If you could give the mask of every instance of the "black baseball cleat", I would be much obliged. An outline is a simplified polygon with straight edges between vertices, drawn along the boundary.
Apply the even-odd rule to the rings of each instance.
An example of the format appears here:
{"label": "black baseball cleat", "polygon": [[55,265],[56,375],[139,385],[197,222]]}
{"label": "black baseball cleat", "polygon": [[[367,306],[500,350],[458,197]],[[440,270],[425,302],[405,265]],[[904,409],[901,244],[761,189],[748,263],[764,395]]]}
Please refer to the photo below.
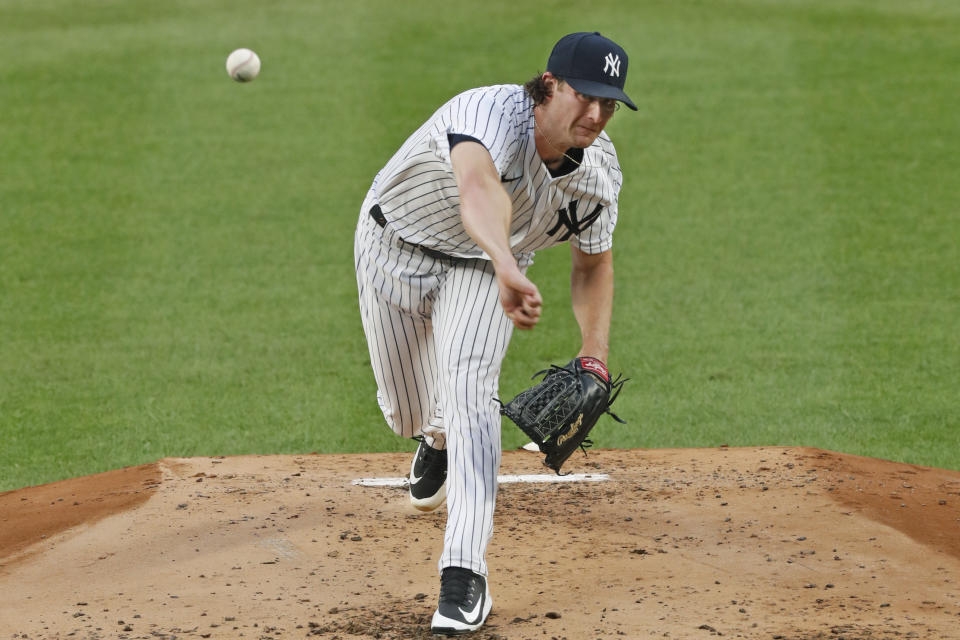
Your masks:
{"label": "black baseball cleat", "polygon": [[427,512],[435,510],[445,501],[446,495],[447,461],[447,450],[438,450],[429,446],[424,439],[420,438],[420,443],[412,462],[409,480],[409,490],[411,503],[418,510]]}
{"label": "black baseball cleat", "polygon": [[431,623],[431,632],[438,635],[455,636],[466,634],[477,630],[483,625],[492,607],[492,603],[486,578],[468,569],[457,567],[447,567],[442,570],[439,604]]}

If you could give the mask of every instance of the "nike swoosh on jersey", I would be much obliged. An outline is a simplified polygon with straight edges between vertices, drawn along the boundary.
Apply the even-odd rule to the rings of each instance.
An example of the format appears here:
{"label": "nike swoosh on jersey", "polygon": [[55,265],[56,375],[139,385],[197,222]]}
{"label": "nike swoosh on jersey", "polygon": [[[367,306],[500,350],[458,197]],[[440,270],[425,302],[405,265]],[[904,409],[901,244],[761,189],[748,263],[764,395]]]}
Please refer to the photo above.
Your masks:
{"label": "nike swoosh on jersey", "polygon": [[485,600],[486,594],[482,593],[476,605],[473,610],[469,612],[459,607],[457,608],[464,617],[465,622],[469,625],[473,625],[478,623],[481,615],[482,615],[482,608]]}
{"label": "nike swoosh on jersey", "polygon": [[511,178],[507,178],[507,176],[503,175],[501,177],[501,182],[504,183],[513,182],[518,180],[522,177],[522,173],[521,175]]}

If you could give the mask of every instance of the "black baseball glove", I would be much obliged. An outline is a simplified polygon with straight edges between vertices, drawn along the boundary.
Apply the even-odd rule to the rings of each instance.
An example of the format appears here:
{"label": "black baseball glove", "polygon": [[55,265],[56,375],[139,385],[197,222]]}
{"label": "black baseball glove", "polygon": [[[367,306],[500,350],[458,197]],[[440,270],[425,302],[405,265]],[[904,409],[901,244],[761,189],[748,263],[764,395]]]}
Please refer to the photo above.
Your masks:
{"label": "black baseball glove", "polygon": [[538,384],[520,393],[512,400],[501,406],[501,413],[511,419],[546,455],[544,464],[560,475],[560,468],[578,447],[584,450],[593,444],[587,437],[601,415],[605,412],[620,423],[626,423],[608,409],[619,394],[624,382],[619,375],[613,382],[604,363],[596,358],[578,357],[563,367],[552,365],[550,369],[538,372],[533,378],[546,374]]}

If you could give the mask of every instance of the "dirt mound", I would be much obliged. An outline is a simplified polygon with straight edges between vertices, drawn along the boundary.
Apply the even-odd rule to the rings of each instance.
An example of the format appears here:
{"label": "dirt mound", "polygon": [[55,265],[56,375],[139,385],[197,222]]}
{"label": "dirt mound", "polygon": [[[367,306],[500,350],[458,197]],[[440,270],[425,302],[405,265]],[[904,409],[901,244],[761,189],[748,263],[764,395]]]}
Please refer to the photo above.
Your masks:
{"label": "dirt mound", "polygon": [[[489,551],[493,612],[477,639],[711,638],[960,639],[960,473],[807,449],[723,448],[719,449],[598,451],[574,459],[570,471],[610,477],[603,482],[501,484],[494,538]],[[446,513],[420,514],[409,507],[404,487],[356,485],[356,478],[404,477],[410,461],[406,454],[165,459],[155,464],[0,494],[0,638],[258,638],[430,638],[428,626],[438,592],[437,567]],[[538,455],[505,451],[501,474],[544,474]]]}

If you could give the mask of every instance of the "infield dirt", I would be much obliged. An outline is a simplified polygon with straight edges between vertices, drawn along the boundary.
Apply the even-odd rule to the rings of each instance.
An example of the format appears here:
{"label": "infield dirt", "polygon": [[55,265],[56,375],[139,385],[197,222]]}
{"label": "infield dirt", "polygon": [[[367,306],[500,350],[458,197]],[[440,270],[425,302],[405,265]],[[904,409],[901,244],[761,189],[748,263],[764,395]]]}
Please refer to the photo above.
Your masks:
{"label": "infield dirt", "polygon": [[[489,559],[494,607],[486,626],[470,638],[586,640],[622,638],[893,639],[960,639],[960,473],[809,449],[775,448],[721,448],[673,450],[601,450],[573,459],[567,471],[610,475],[606,482],[501,485]],[[438,594],[437,567],[446,510],[421,515],[409,506],[404,488],[356,486],[355,478],[405,476],[408,454],[373,454],[164,459],[154,464],[0,494],[0,639],[285,638],[430,638],[429,622]],[[508,450],[501,471],[505,474],[543,474],[539,455]]]}

